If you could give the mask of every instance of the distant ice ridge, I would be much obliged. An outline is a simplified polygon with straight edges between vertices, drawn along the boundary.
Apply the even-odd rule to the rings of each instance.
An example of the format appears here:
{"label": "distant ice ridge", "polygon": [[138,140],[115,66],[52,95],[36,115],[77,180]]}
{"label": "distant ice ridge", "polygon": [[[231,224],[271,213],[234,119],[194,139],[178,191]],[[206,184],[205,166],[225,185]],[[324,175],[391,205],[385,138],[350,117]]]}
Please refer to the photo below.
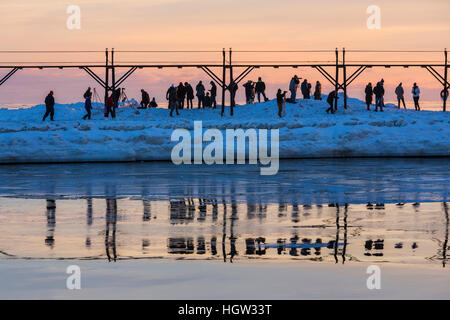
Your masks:
{"label": "distant ice ridge", "polygon": [[168,109],[158,109],[137,110],[128,105],[117,109],[117,118],[113,120],[103,118],[103,105],[94,105],[93,120],[81,120],[85,113],[84,103],[60,104],[55,105],[55,122],[41,122],[45,108],[44,104],[20,110],[0,109],[0,163],[118,161],[169,160],[172,148],[177,142],[171,142],[172,130],[179,128],[193,130],[194,121],[203,120],[203,129],[214,128],[222,130],[236,128],[251,129],[280,129],[280,158],[360,157],[381,156],[450,156],[450,116],[448,112],[403,110],[388,104],[383,112],[367,112],[364,102],[350,97],[348,101],[349,107],[345,110],[341,105],[335,115],[324,113],[328,106],[326,101],[298,100],[298,104],[286,104],[286,116],[281,119],[277,117],[277,106],[274,100],[258,104],[237,106],[233,117],[229,116],[229,106],[224,117],[220,117],[220,109],[204,109],[180,110],[180,116],[169,117]]}

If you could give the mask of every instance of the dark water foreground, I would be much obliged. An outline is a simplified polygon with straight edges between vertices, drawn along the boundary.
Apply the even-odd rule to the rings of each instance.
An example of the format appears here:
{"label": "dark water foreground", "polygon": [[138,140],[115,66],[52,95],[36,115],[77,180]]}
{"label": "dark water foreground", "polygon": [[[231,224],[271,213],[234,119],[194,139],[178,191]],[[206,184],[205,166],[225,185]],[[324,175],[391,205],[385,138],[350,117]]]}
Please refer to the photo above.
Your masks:
{"label": "dark water foreground", "polygon": [[389,159],[309,160],[281,161],[279,174],[275,176],[260,176],[258,166],[177,166],[164,162],[145,163],[36,165],[0,166],[0,257],[6,259],[79,259],[113,261],[156,258],[210,260],[229,262],[250,261],[257,263],[267,259],[279,261],[294,260],[351,264],[361,262],[445,267],[447,261],[449,220],[448,192],[450,184],[449,159]]}

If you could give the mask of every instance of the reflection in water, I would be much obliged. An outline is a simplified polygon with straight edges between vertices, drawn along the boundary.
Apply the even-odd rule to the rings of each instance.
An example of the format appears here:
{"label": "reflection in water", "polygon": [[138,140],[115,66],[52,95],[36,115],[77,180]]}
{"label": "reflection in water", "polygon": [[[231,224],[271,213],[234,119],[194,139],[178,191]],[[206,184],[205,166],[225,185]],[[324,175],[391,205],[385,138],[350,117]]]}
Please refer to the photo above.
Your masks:
{"label": "reflection in water", "polygon": [[[106,223],[105,242],[105,246],[107,258],[111,263],[111,260],[115,261],[117,260],[116,245],[116,240],[117,218],[117,199],[106,199]],[[112,258],[110,257],[112,252]]]}
{"label": "reflection in water", "polygon": [[[447,262],[449,215],[447,203],[406,203],[386,204],[382,203],[359,205],[332,203],[325,205],[300,205],[296,203],[238,204],[233,199],[179,198],[166,202],[161,201],[118,199],[112,196],[105,199],[87,198],[83,200],[58,200],[58,246],[55,246],[56,200],[46,199],[45,247],[51,249],[55,258],[101,258],[105,256],[100,251],[98,235],[104,234],[104,251],[109,262],[122,259],[156,257],[168,257],[200,259],[220,259],[231,263],[238,259],[292,259],[341,263],[361,261],[411,263],[417,263],[417,257],[423,264],[440,260],[444,268]],[[16,257],[45,258],[49,252],[32,244],[34,237],[30,236],[33,218],[26,220],[26,209],[15,222],[10,220],[0,227],[0,252],[6,252]],[[20,207],[15,201],[10,204],[10,211],[20,212],[29,200],[23,200]],[[85,219],[77,220],[73,213],[86,204]],[[73,247],[77,236],[84,240],[84,246]],[[152,212],[162,212],[163,219],[152,219]],[[98,224],[101,220],[100,211],[106,212],[103,228]],[[118,219],[118,206],[122,208],[124,219]],[[95,254],[91,255],[86,254],[87,248]],[[33,250],[28,251],[27,240]],[[121,237],[119,246],[117,235]],[[124,255],[117,254],[119,249]],[[219,238],[221,247],[217,247]]]}
{"label": "reflection in water", "polygon": [[47,235],[45,239],[45,244],[48,246],[53,249],[55,242],[54,236],[55,232],[56,220],[56,202],[55,200],[47,199],[46,202],[46,206],[47,212],[46,210],[47,224]]}

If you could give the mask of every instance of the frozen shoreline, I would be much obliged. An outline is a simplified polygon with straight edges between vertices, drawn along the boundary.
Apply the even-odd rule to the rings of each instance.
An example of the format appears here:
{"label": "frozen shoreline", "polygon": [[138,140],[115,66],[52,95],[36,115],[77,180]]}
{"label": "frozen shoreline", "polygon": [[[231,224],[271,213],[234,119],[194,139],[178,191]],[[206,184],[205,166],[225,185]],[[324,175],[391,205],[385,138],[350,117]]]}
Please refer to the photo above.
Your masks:
{"label": "frozen shoreline", "polygon": [[170,119],[168,109],[135,110],[129,107],[119,108],[115,120],[104,119],[101,105],[94,106],[92,121],[80,120],[85,113],[83,102],[69,105],[55,105],[55,123],[40,121],[46,106],[40,105],[27,109],[16,110],[0,109],[0,163],[121,161],[170,160],[171,151],[176,142],[171,142],[171,135],[174,129],[179,128],[193,130],[194,121],[202,120],[204,129],[217,128],[223,132],[227,129],[280,129],[280,158],[369,157],[409,157],[450,156],[450,116],[448,112],[402,110],[388,104],[383,113],[367,112],[362,101],[350,98],[347,111],[340,106],[337,115],[328,115],[324,112],[328,106],[325,101],[299,100],[297,104],[287,104],[286,118],[277,118],[277,109],[275,101],[247,106],[236,106],[234,117],[230,117],[228,107],[224,117],[220,117],[220,109],[206,109],[180,110],[181,115]]}

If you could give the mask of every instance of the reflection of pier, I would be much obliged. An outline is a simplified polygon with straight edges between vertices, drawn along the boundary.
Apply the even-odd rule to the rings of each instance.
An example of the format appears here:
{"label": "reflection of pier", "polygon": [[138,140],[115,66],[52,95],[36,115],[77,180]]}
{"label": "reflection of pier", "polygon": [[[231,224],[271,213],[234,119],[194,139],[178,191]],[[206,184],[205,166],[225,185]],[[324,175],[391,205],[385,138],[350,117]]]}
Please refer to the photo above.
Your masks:
{"label": "reflection of pier", "polygon": [[[349,205],[335,203],[323,206],[315,206],[284,203],[281,198],[279,203],[271,205],[259,204],[239,204],[233,199],[199,199],[186,198],[171,201],[169,205],[169,223],[181,225],[175,228],[195,228],[201,224],[211,224],[211,231],[196,231],[188,236],[176,234],[167,238],[167,247],[163,246],[156,248],[166,250],[170,256],[183,255],[197,255],[201,258],[223,259],[224,262],[233,262],[236,257],[252,258],[283,257],[294,259],[306,259],[318,261],[326,259],[344,263],[349,260],[357,260],[361,257],[374,261],[378,258],[391,254],[390,250],[417,250],[426,246],[419,246],[419,242],[412,242],[406,246],[400,241],[393,243],[381,235],[373,234],[355,242],[354,232],[349,232]],[[118,225],[118,200],[112,195],[105,199],[106,207],[104,237],[105,248],[100,247],[101,252],[106,252],[106,256],[109,261],[119,260],[117,235]],[[430,239],[438,242],[435,254],[427,259],[441,262],[444,268],[447,262],[449,218],[448,205],[444,202],[441,207],[445,222],[443,232],[438,238]],[[55,247],[56,211],[56,200],[46,199],[46,215],[45,246],[51,249]],[[242,225],[249,226],[262,223],[264,219],[272,219],[272,216],[289,224],[288,229],[274,233],[270,230],[258,229],[242,229]],[[93,203],[93,198],[86,198],[86,248],[91,248],[91,234],[95,234]],[[152,220],[152,202],[147,200],[142,200],[143,212],[138,214],[139,222],[142,218],[144,228],[150,224],[146,223]],[[150,243],[159,243],[142,234],[140,253],[143,257],[151,254]],[[364,208],[374,213],[376,208],[381,214],[385,209],[385,204],[369,205]],[[313,219],[320,218],[325,224],[308,226],[305,222],[309,215]],[[418,203],[398,204],[394,208],[409,206],[423,211]],[[348,234],[352,235],[352,242],[359,252],[349,251]],[[327,220],[322,216],[326,210]],[[184,226],[191,223],[196,225]],[[404,251],[400,255],[406,255]],[[104,257],[104,253],[98,256]],[[317,207],[317,211],[312,210]]]}

